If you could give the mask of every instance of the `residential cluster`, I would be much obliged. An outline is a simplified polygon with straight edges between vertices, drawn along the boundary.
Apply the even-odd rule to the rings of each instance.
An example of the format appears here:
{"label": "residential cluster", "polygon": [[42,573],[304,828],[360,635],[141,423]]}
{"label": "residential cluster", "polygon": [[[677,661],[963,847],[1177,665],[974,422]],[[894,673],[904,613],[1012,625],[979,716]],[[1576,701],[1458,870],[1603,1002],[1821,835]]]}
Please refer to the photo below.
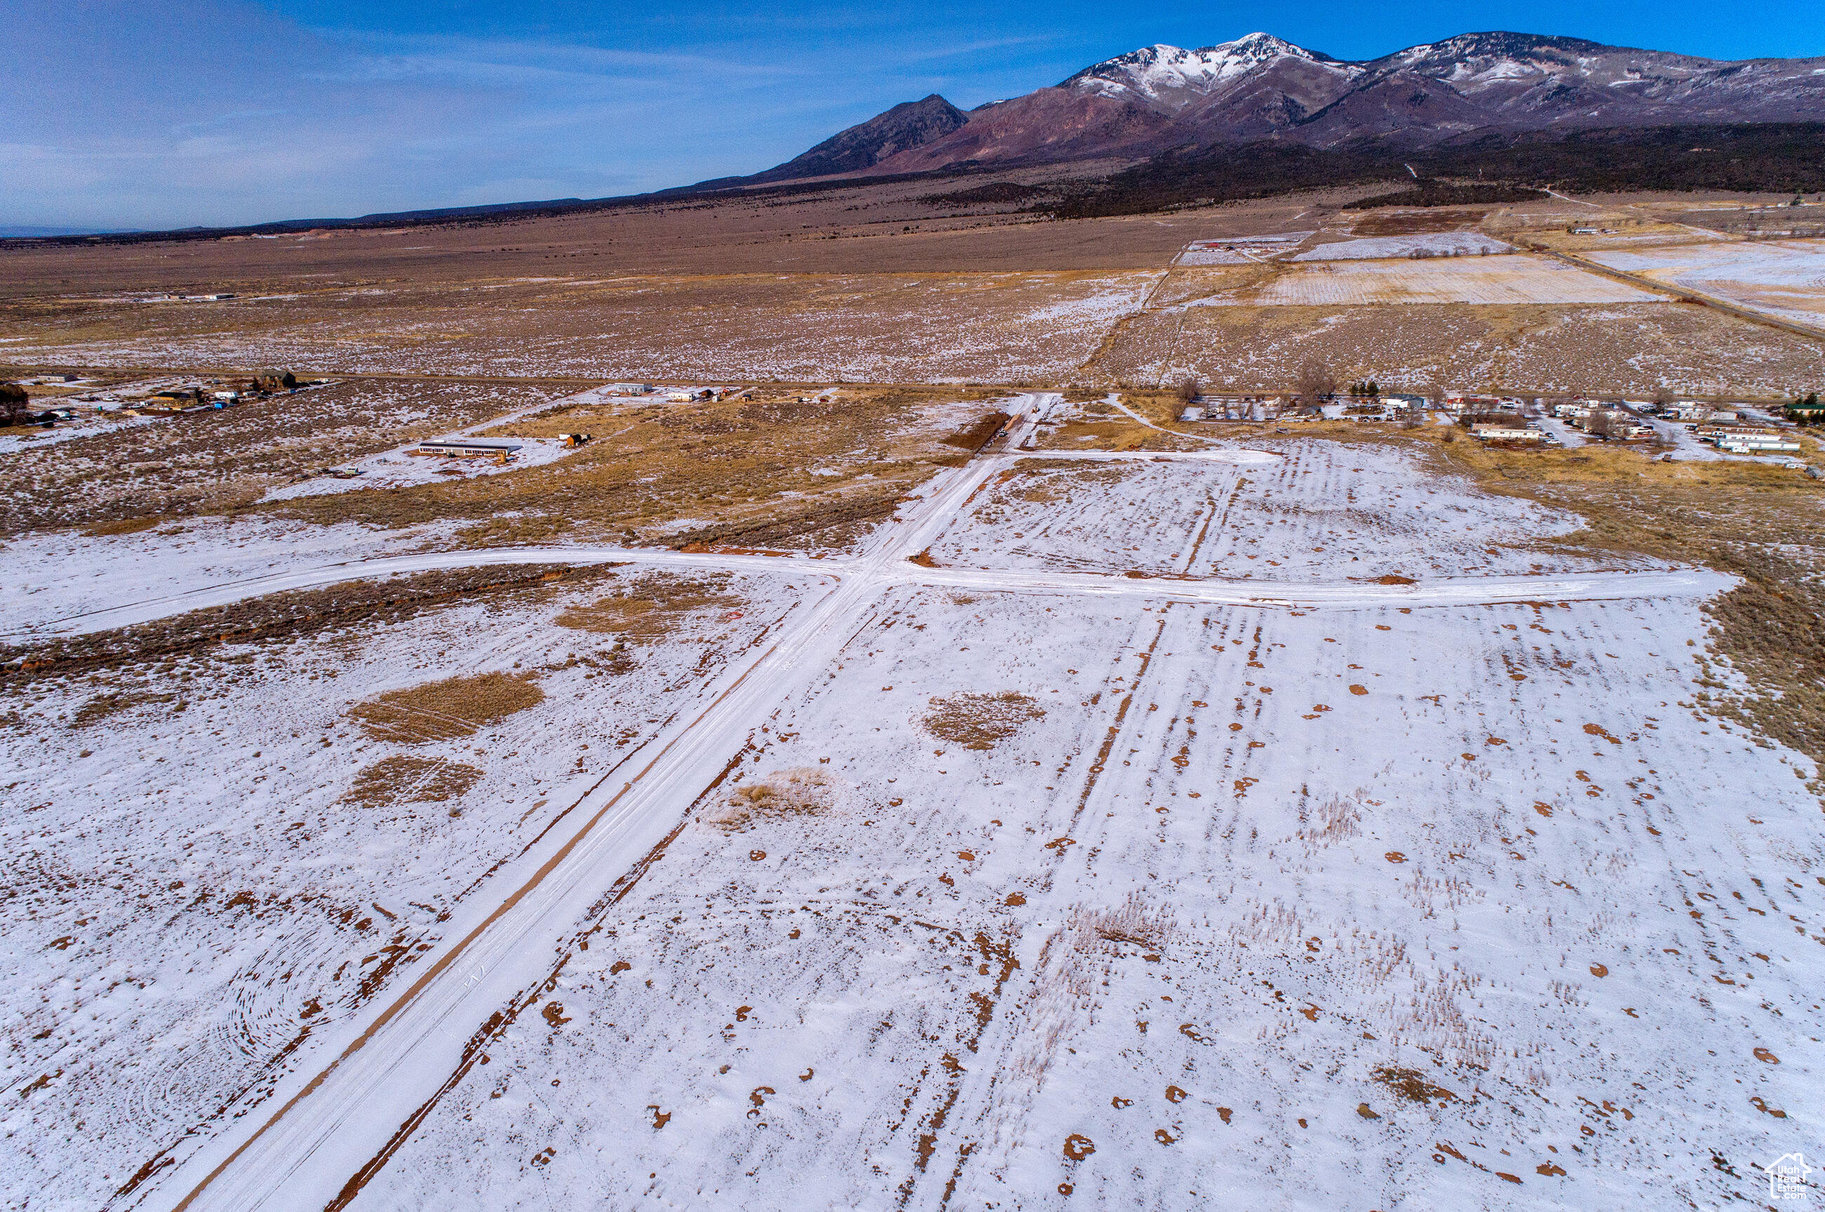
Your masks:
{"label": "residential cluster", "polygon": [[1616,399],[1529,397],[1431,389],[1427,395],[1384,391],[1371,379],[1350,384],[1344,393],[1273,395],[1200,393],[1181,386],[1180,423],[1265,422],[1285,424],[1329,419],[1375,423],[1452,424],[1485,444],[1539,448],[1573,446],[1595,441],[1672,448],[1689,443],[1705,445],[1723,454],[1746,456],[1793,456],[1805,449],[1796,432],[1801,425],[1825,422],[1825,409],[1815,392],[1775,410],[1746,403],[1720,403],[1664,398],[1651,402]]}

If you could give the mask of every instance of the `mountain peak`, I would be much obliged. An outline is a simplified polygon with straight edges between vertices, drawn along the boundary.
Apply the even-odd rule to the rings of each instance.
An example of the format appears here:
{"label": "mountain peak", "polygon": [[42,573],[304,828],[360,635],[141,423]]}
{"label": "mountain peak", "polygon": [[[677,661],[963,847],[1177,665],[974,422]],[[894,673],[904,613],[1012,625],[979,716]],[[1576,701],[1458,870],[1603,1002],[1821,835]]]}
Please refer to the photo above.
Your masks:
{"label": "mountain peak", "polygon": [[1060,87],[1112,98],[1173,103],[1209,93],[1276,64],[1290,61],[1332,67],[1336,61],[1264,32],[1255,32],[1234,40],[1191,50],[1161,43],[1134,50],[1088,67],[1061,83]]}
{"label": "mountain peak", "polygon": [[935,92],[918,101],[901,103],[828,139],[782,165],[750,179],[756,181],[787,180],[867,170],[888,157],[938,139],[966,124],[970,117]]}

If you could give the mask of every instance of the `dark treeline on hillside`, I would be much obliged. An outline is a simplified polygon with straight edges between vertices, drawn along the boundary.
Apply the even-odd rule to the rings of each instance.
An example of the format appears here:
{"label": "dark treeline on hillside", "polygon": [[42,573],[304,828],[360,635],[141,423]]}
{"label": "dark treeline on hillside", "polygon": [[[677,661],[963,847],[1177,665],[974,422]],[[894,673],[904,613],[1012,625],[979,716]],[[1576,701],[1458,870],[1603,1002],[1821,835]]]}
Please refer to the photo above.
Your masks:
{"label": "dark treeline on hillside", "polygon": [[1413,207],[1480,205],[1495,205],[1540,199],[1548,196],[1543,190],[1509,183],[1449,183],[1427,178],[1414,187],[1352,200],[1349,205],[1356,209],[1402,206]]}
{"label": "dark treeline on hillside", "polygon": [[1100,180],[1082,183],[1033,208],[1063,218],[1140,213],[1324,187],[1421,178],[1403,193],[1375,198],[1379,204],[1442,204],[1461,190],[1463,202],[1519,200],[1546,186],[1584,193],[1635,190],[1723,190],[1749,192],[1819,192],[1825,189],[1825,123],[1680,126],[1482,136],[1414,151],[1367,139],[1324,149],[1274,143],[1167,153]]}

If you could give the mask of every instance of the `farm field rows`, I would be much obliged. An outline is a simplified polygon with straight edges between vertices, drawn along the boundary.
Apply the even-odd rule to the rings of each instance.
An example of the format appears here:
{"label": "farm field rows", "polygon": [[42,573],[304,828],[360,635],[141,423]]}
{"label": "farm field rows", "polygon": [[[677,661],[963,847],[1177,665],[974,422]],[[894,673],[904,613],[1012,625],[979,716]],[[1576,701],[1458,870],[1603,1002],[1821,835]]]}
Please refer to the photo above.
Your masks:
{"label": "farm field rows", "polygon": [[1825,324],[1825,241],[1813,240],[1689,244],[1622,251],[1598,251],[1588,254],[1591,259],[1621,270],[1678,284],[1806,324]]}
{"label": "farm field rows", "polygon": [[1337,245],[1324,245],[1295,259],[1297,263],[1260,285],[1201,301],[1208,306],[1344,306],[1461,303],[1491,305],[1637,303],[1659,302],[1660,295],[1540,257],[1511,253],[1473,256],[1383,260],[1353,259],[1327,253]]}
{"label": "farm field rows", "polygon": [[1254,579],[1281,582],[1515,575],[1595,570],[1598,562],[1543,549],[1532,540],[1578,527],[1575,516],[1550,514],[1527,502],[1490,499],[1461,484],[1425,473],[1400,452],[1368,446],[1291,441],[1266,447],[1285,456],[1263,466],[1188,465],[1183,462],[1112,463],[1096,468],[1037,457],[997,476],[970,513],[936,540],[929,552],[938,565],[980,568],[1041,569]]}
{"label": "farm field rows", "polygon": [[1421,234],[1355,238],[1322,244],[1293,256],[1294,261],[1365,260],[1414,256],[1427,257],[1451,257],[1513,252],[1512,246],[1481,233],[1472,231],[1453,231]]}

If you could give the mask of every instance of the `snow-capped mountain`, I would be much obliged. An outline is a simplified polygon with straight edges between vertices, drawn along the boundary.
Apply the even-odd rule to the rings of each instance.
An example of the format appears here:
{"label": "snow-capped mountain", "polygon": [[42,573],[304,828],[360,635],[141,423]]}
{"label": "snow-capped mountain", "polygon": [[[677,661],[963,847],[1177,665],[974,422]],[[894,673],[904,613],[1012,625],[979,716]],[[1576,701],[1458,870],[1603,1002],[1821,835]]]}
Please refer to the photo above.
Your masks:
{"label": "snow-capped mountain", "polygon": [[[1552,36],[1492,32],[1466,34],[1365,61],[1341,61],[1262,32],[1195,50],[1156,43],[1095,64],[1052,87],[962,113],[935,96],[918,104],[942,112],[942,120],[888,123],[893,137],[880,140],[881,118],[844,132],[821,147],[841,143],[869,174],[921,172],[966,162],[981,164],[1100,159],[1129,160],[1172,148],[1221,146],[1273,140],[1323,147],[1366,136],[1419,146],[1465,134],[1692,123],[1825,122],[1825,59],[1719,61]],[[765,175],[769,181],[806,176],[830,157],[803,157]]]}
{"label": "snow-capped mountain", "polygon": [[1344,86],[1363,70],[1360,66],[1338,62],[1265,33],[1255,33],[1232,42],[1191,50],[1161,44],[1145,47],[1089,67],[1066,80],[1060,87],[1116,99],[1181,109],[1244,80],[1276,68],[1307,70],[1313,77]]}

